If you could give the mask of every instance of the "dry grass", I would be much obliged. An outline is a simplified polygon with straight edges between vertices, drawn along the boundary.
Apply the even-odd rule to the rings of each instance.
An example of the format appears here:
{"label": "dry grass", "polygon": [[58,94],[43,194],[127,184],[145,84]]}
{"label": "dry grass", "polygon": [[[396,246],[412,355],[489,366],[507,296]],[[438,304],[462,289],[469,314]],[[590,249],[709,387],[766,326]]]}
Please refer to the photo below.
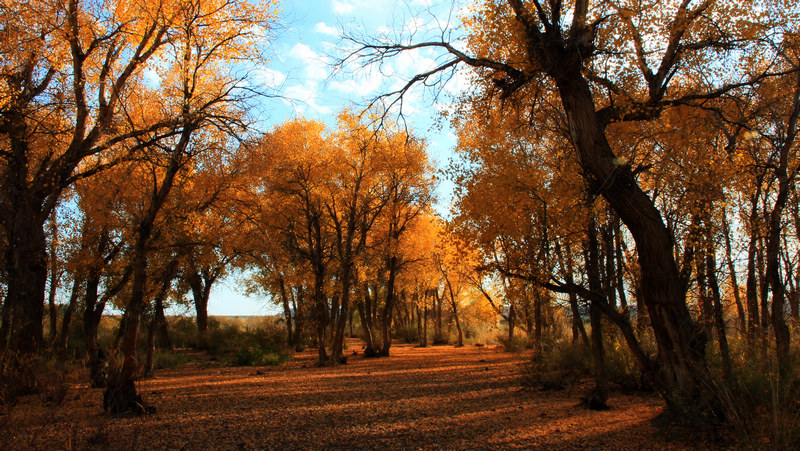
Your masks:
{"label": "dry grass", "polygon": [[615,393],[610,402],[612,410],[605,412],[588,411],[577,405],[578,391],[544,392],[523,388],[519,374],[524,356],[506,353],[494,347],[448,347],[416,348],[408,345],[393,347],[391,358],[369,359],[351,355],[349,365],[322,368],[314,366],[315,350],[299,354],[284,366],[259,368],[189,368],[159,372],[157,377],[139,382],[138,390],[159,412],[146,417],[114,419],[104,416],[100,407],[103,390],[71,385],[61,406],[47,406],[38,398],[27,398],[0,417],[0,449],[235,449],[300,448],[393,449],[424,448],[497,449],[541,447],[571,449],[598,449],[709,448],[708,444],[668,435],[654,426],[651,420],[662,412],[662,402],[649,395]]}

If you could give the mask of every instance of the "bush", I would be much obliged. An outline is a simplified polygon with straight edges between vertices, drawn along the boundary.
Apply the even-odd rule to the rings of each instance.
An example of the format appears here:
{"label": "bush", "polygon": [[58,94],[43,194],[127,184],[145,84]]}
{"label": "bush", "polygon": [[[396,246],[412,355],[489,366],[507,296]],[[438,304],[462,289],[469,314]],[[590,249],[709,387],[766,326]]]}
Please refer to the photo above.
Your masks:
{"label": "bush", "polygon": [[615,336],[610,339],[607,336],[605,342],[605,357],[606,373],[610,382],[616,383],[626,390],[647,391],[652,391],[653,388],[649,381],[645,378],[627,345],[619,336]]}
{"label": "bush", "polygon": [[532,360],[523,367],[523,384],[543,390],[561,390],[576,385],[581,378],[591,374],[591,356],[587,350],[581,347],[576,347],[567,342],[554,343],[549,352],[545,353],[541,361]]}
{"label": "bush", "polygon": [[289,358],[288,354],[279,352],[267,344],[264,346],[256,344],[243,347],[235,354],[234,363],[239,366],[276,366],[286,362]]}
{"label": "bush", "polygon": [[524,351],[528,346],[528,339],[515,335],[509,340],[507,333],[499,333],[496,337],[497,343],[504,347],[507,352],[511,352],[518,353]]}
{"label": "bush", "polygon": [[400,339],[407,343],[412,343],[419,342],[419,332],[417,327],[415,323],[411,323],[394,328],[394,338]]}
{"label": "bush", "polygon": [[153,365],[155,369],[171,369],[184,367],[188,364],[189,360],[188,356],[184,352],[178,351],[156,351],[154,358]]}
{"label": "bush", "polygon": [[44,402],[59,405],[63,402],[68,389],[65,379],[66,371],[62,368],[57,368],[54,361],[46,361],[36,357],[22,356],[12,354],[0,355],[0,406],[11,406],[15,404],[20,396],[35,394],[42,394]]}
{"label": "bush", "polygon": [[756,352],[744,358],[735,359],[731,378],[727,382],[717,376],[714,389],[719,403],[716,409],[727,424],[737,443],[743,444],[745,448],[762,448],[768,443],[772,449],[798,449],[800,445],[800,380],[795,377],[790,377],[784,382],[780,382],[773,355],[768,357]]}
{"label": "bush", "polygon": [[182,316],[174,316],[167,319],[171,339],[175,348],[196,348],[198,345],[198,334],[196,320],[194,317]]}

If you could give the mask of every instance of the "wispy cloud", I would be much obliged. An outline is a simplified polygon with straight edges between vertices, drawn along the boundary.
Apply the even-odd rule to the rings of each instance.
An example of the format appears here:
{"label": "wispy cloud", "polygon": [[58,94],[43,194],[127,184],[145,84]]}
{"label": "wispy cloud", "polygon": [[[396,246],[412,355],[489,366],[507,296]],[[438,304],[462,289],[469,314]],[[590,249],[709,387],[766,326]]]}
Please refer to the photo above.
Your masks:
{"label": "wispy cloud", "polygon": [[331,36],[338,36],[339,32],[336,28],[327,24],[323,22],[319,22],[315,24],[313,31],[326,35]]}

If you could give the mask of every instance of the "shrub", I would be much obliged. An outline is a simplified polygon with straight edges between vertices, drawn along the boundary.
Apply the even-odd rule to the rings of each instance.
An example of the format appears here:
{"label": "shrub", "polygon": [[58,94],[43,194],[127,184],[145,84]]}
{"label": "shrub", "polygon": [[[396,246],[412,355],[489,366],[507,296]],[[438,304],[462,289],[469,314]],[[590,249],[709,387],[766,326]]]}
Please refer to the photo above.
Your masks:
{"label": "shrub", "polygon": [[155,369],[167,369],[180,368],[184,367],[188,364],[189,360],[188,356],[184,353],[180,351],[156,351],[153,363]]}
{"label": "shrub", "polygon": [[36,357],[26,356],[21,357],[10,353],[0,357],[0,406],[11,406],[15,404],[20,396],[32,394],[42,394],[44,402],[59,405],[63,402],[68,389],[65,379],[65,369],[56,367],[55,361],[46,361]]}
{"label": "shrub", "polygon": [[171,339],[175,348],[195,348],[198,344],[198,334],[196,321],[194,317],[182,316],[174,316],[167,319]]}
{"label": "shrub", "polygon": [[653,388],[649,381],[645,378],[627,345],[620,337],[616,335],[610,339],[606,336],[605,345],[605,359],[606,373],[610,382],[616,383],[626,390],[648,391],[652,391]]}
{"label": "shrub", "polygon": [[528,346],[528,339],[515,335],[509,340],[507,333],[499,333],[496,337],[496,341],[505,348],[506,352],[511,352],[518,353],[524,351]]}
{"label": "shrub", "polygon": [[394,333],[394,338],[400,339],[407,343],[412,343],[419,342],[419,332],[417,328],[416,323],[409,323],[395,328]]}
{"label": "shrub", "polygon": [[561,390],[576,385],[581,377],[588,376],[591,370],[591,357],[588,351],[582,347],[576,347],[567,342],[559,342],[552,345],[549,352],[545,353],[541,361],[532,360],[523,367],[523,384],[543,390]]}
{"label": "shrub", "polygon": [[289,358],[288,354],[279,352],[270,346],[254,344],[242,347],[236,354],[234,359],[234,363],[239,366],[276,366],[286,362]]}
{"label": "shrub", "polygon": [[800,380],[790,376],[784,382],[780,381],[773,356],[765,356],[755,352],[745,358],[735,359],[731,378],[726,381],[720,377],[716,377],[714,389],[719,403],[716,409],[727,424],[736,442],[747,448],[763,448],[768,443],[772,449],[798,449],[800,445]]}

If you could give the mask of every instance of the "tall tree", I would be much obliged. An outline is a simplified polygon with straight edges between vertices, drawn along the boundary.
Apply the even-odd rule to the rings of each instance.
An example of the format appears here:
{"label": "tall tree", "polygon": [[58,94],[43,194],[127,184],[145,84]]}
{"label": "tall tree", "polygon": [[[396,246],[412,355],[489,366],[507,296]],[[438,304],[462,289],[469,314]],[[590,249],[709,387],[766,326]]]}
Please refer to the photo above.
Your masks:
{"label": "tall tree", "polygon": [[[361,46],[351,56],[379,60],[422,47],[442,51],[442,64],[417,76],[390,95],[401,96],[417,83],[424,83],[461,64],[474,68],[482,90],[469,100],[482,101],[496,97],[540,107],[533,99],[549,89],[559,95],[558,113],[566,123],[575,158],[592,193],[603,196],[625,225],[636,243],[641,280],[639,286],[658,348],[659,374],[655,383],[669,405],[676,410],[703,408],[712,394],[705,358],[706,337],[698,328],[687,307],[685,292],[674,256],[674,239],[654,201],[637,181],[632,166],[618,155],[608,136],[619,124],[657,119],[665,109],[678,104],[697,104],[768,76],[772,67],[751,69],[747,61],[729,59],[722,63],[717,49],[747,46],[748,51],[774,52],[753,37],[775,27],[775,23],[796,23],[795,10],[786,8],[758,8],[758,14],[741,2],[662,2],[657,9],[637,2],[593,3],[583,0],[568,3],[513,0],[503,1],[490,0],[480,4],[466,21],[469,55],[451,43],[441,40],[404,44],[357,42]],[[708,83],[681,83],[685,80],[709,80],[700,73],[707,70],[706,60],[721,68]]]}

